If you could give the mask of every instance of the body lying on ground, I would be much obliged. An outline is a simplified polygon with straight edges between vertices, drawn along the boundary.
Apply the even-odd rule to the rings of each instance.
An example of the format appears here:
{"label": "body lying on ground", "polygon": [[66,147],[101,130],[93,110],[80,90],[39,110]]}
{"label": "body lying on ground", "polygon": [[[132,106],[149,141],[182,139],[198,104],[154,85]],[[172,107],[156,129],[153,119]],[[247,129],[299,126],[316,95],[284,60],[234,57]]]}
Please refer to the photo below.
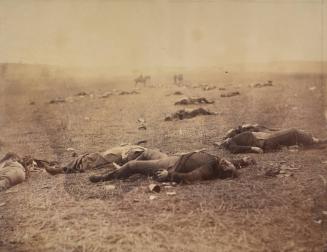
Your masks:
{"label": "body lying on ground", "polygon": [[233,128],[227,131],[226,135],[222,138],[225,139],[230,138],[235,136],[236,135],[241,133],[244,132],[248,131],[253,132],[259,132],[268,130],[269,131],[277,131],[280,129],[270,128],[269,128],[265,126],[257,124],[243,124],[235,128]]}
{"label": "body lying on ground", "polygon": [[308,146],[316,146],[322,144],[327,143],[327,140],[321,140],[312,136],[313,135],[302,130],[294,128],[279,130],[270,129],[260,126],[245,130],[241,128],[239,133],[231,131],[226,139],[222,143],[216,144],[234,153],[247,153],[251,152],[256,153],[261,153],[269,151],[276,150],[283,146],[291,146],[295,145]]}
{"label": "body lying on ground", "polygon": [[201,115],[215,115],[218,113],[212,112],[211,112],[203,108],[199,108],[195,109],[183,109],[179,110],[171,115],[172,116],[167,116],[164,121],[180,120],[192,118]]}
{"label": "body lying on ground", "polygon": [[61,167],[60,165],[52,166],[44,163],[44,167],[46,171],[53,175],[61,173],[74,173],[83,172],[87,170],[105,167],[113,168],[117,165],[122,165],[129,161],[134,159],[141,160],[157,159],[166,157],[167,155],[157,150],[148,149],[138,145],[127,145],[123,146],[115,147],[102,152],[97,152],[84,154],[79,156],[70,162],[66,165]]}
{"label": "body lying on ground", "polygon": [[135,90],[131,90],[133,91],[122,91],[117,94],[120,95],[129,95],[134,94],[138,94],[140,93]]}
{"label": "body lying on ground", "polygon": [[0,192],[25,181],[28,176],[28,172],[27,163],[16,154],[14,153],[7,153],[0,161]]}
{"label": "body lying on ground", "polygon": [[51,104],[63,103],[67,101],[64,99],[65,98],[60,97],[53,99],[48,102]]}
{"label": "body lying on ground", "polygon": [[217,88],[217,87],[213,85],[203,84],[199,84],[191,87],[194,88],[200,88],[204,91],[209,91]]}
{"label": "body lying on ground", "polygon": [[259,88],[273,86],[272,81],[268,81],[267,83],[258,83],[254,84],[253,88],[254,87],[255,88]]}
{"label": "body lying on ground", "polygon": [[230,91],[232,92],[228,92],[220,95],[222,96],[220,97],[231,97],[235,96],[240,95],[240,92],[236,91]]}
{"label": "body lying on ground", "polygon": [[177,95],[182,95],[184,94],[180,91],[175,91],[175,92],[167,94],[166,96]]}
{"label": "body lying on ground", "polygon": [[154,177],[157,181],[173,181],[178,183],[181,182],[188,183],[199,180],[206,180],[218,178],[222,179],[231,177],[237,177],[238,175],[237,169],[256,163],[253,159],[247,157],[230,161],[207,153],[202,151],[197,152],[193,152],[178,156],[171,156],[157,160],[142,161],[134,160],[128,162],[117,170],[109,172],[108,174],[100,176],[90,176],[90,182],[97,182],[118,179],[123,179],[135,174],[141,174]]}
{"label": "body lying on ground", "polygon": [[175,101],[175,105],[183,105],[200,104],[213,104],[214,102],[215,101],[210,101],[208,100],[204,97],[199,97],[197,98],[193,97],[185,97],[181,99],[176,102]]}

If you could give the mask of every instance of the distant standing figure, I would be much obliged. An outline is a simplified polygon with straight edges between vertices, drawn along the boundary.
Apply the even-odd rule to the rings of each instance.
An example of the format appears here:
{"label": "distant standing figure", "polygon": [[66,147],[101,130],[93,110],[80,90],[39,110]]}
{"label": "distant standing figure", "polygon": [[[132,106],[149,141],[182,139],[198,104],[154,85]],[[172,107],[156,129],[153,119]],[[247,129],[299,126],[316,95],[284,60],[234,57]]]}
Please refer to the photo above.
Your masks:
{"label": "distant standing figure", "polygon": [[143,76],[143,74],[140,75],[140,76],[135,79],[134,78],[135,86],[136,87],[138,83],[142,83],[144,87],[145,87],[148,80],[151,80],[151,76],[147,75],[148,76]]}
{"label": "distant standing figure", "polygon": [[176,85],[180,85],[183,81],[183,74],[175,74],[173,78],[174,78],[174,84]]}

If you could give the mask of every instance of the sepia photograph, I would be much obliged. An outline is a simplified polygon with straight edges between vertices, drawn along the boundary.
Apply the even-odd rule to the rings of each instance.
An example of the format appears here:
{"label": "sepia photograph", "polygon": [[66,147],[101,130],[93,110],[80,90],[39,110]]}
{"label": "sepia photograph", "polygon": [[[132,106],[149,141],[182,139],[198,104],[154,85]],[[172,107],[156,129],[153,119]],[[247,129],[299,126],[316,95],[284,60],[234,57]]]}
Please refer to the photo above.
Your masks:
{"label": "sepia photograph", "polygon": [[327,252],[327,0],[0,0],[0,252],[104,252],[147,251],[228,252],[241,251]]}

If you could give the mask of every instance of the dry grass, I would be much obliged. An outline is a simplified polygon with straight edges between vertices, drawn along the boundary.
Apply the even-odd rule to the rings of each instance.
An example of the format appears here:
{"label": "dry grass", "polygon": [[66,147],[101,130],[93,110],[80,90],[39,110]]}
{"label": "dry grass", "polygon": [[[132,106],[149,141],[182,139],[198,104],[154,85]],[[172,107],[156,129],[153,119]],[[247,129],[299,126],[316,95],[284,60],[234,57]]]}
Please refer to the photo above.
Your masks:
{"label": "dry grass", "polygon": [[[82,174],[61,175],[53,177],[43,172],[33,173],[29,180],[0,195],[0,201],[7,204],[1,208],[0,229],[0,249],[19,251],[218,251],[320,251],[326,242],[327,218],[322,212],[327,210],[326,192],[322,178],[327,178],[325,150],[302,150],[295,152],[284,151],[254,156],[258,162],[257,166],[242,170],[240,178],[233,180],[216,180],[164,189],[155,200],[150,200],[147,186],[152,180],[136,176],[126,181],[107,182],[95,185],[88,182],[88,175],[104,171],[92,171]],[[148,139],[147,147],[160,149],[168,153],[184,152],[205,147],[211,153],[230,156],[230,154],[213,148],[212,144],[228,129],[243,122],[257,122],[273,127],[299,127],[310,131],[319,136],[326,136],[324,131],[325,123],[323,116],[324,104],[323,89],[318,76],[284,75],[243,75],[239,74],[226,79],[213,75],[210,82],[231,91],[238,90],[242,95],[229,98],[221,98],[219,89],[208,91],[186,88],[180,90],[187,95],[204,95],[216,102],[205,107],[222,114],[217,116],[204,116],[179,122],[164,122],[165,115],[178,109],[173,105],[177,97],[165,95],[179,89],[170,86],[158,88],[142,88],[138,95],[112,96],[106,99],[98,99],[95,95],[115,88],[125,90],[131,89],[127,80],[108,84],[104,82],[84,83],[67,83],[59,79],[37,83],[2,81],[5,87],[0,97],[3,101],[1,130],[2,154],[9,150],[42,158],[55,159],[66,162],[71,158],[67,148],[72,147],[80,152],[97,151],[126,142],[135,142],[142,139]],[[263,173],[272,167],[278,167],[281,161],[286,161],[287,165],[298,168],[290,177],[265,177]],[[77,98],[74,102],[58,104],[46,104],[49,100],[59,96],[71,96],[81,91],[92,92],[94,97]],[[270,79],[274,80],[274,86],[258,89],[247,87],[250,84]],[[146,118],[147,131],[137,130],[139,117]],[[106,190],[104,186],[112,182],[117,188],[113,191]],[[167,191],[177,191],[175,196],[166,195]],[[310,92],[309,87],[316,85],[317,89]],[[28,105],[30,101],[35,101],[36,105]],[[321,224],[314,223],[321,220]]]}

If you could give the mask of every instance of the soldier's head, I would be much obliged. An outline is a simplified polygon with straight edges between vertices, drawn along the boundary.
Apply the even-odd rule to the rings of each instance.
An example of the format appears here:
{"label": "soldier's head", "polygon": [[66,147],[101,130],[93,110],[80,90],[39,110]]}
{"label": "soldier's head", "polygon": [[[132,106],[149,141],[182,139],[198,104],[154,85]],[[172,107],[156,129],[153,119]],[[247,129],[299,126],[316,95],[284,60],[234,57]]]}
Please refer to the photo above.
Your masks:
{"label": "soldier's head", "polygon": [[224,158],[220,158],[218,161],[218,166],[220,170],[221,168],[221,177],[223,178],[234,177],[238,177],[239,174],[236,168],[233,163]]}

